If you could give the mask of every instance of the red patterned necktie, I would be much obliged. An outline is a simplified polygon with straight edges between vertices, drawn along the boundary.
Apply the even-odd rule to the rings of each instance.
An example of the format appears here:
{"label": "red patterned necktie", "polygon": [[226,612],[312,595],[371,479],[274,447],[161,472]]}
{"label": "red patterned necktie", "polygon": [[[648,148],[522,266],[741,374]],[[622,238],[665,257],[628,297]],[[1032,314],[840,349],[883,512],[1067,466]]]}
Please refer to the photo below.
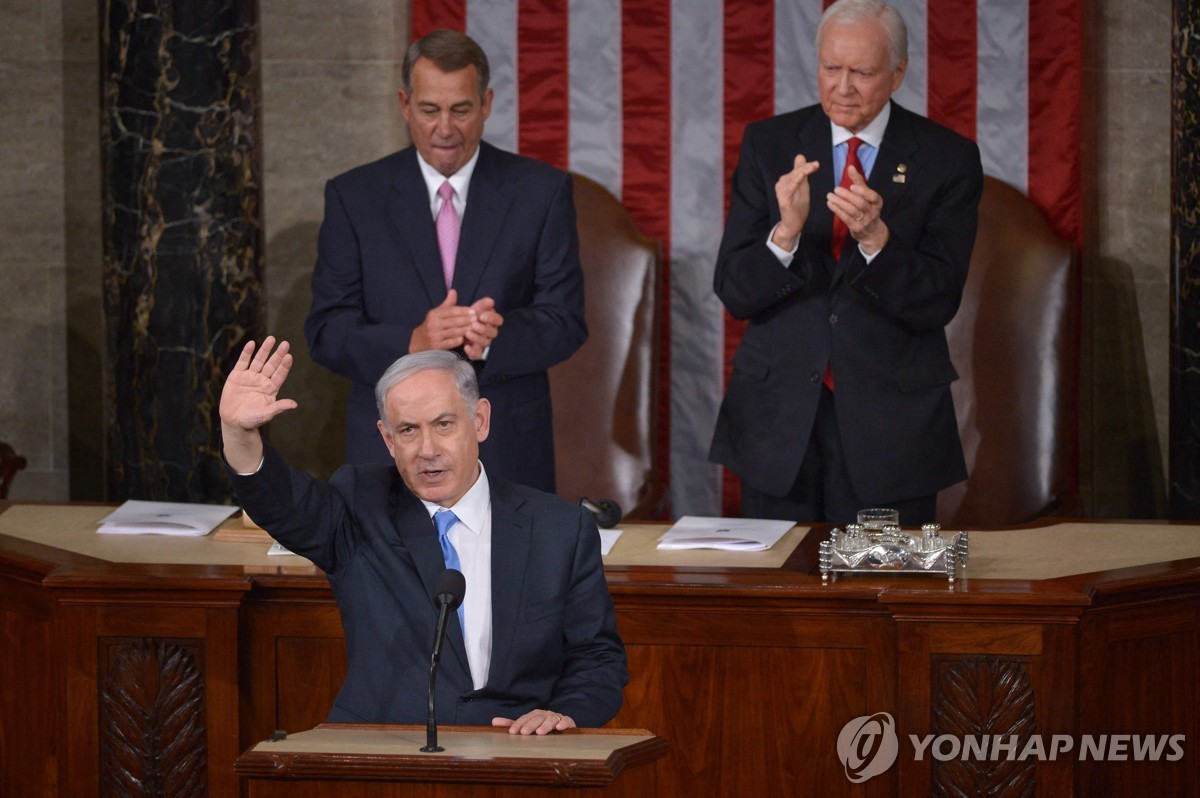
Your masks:
{"label": "red patterned necktie", "polygon": [[[839,185],[848,189],[851,185],[849,174],[849,167],[853,166],[859,174],[863,175],[863,168],[857,156],[857,150],[862,142],[858,137],[852,137],[848,141],[846,162]],[[840,258],[848,233],[848,229],[845,223],[835,214],[833,225],[832,245],[831,249],[836,261]]]}
{"label": "red patterned necktie", "polygon": [[[852,185],[848,170],[852,166],[862,175],[864,170],[857,156],[858,148],[862,142],[858,137],[852,137],[847,142],[847,153],[846,162],[839,186],[848,188]],[[840,259],[848,233],[848,227],[836,214],[834,217],[831,249],[836,261]],[[830,363],[827,363],[822,377],[823,382],[830,391],[834,391],[834,380]]]}

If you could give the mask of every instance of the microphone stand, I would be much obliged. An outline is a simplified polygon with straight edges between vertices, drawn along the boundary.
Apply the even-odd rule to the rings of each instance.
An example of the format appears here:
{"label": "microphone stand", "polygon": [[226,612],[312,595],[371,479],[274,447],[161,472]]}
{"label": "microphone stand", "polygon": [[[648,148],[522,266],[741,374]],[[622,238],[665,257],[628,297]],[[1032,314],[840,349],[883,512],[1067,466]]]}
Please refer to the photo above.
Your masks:
{"label": "microphone stand", "polygon": [[445,749],[438,745],[435,704],[436,680],[437,667],[440,661],[441,651],[446,631],[447,619],[453,603],[453,597],[446,594],[440,594],[437,598],[440,608],[430,666],[428,690],[427,744],[419,750],[425,752],[441,752]]}

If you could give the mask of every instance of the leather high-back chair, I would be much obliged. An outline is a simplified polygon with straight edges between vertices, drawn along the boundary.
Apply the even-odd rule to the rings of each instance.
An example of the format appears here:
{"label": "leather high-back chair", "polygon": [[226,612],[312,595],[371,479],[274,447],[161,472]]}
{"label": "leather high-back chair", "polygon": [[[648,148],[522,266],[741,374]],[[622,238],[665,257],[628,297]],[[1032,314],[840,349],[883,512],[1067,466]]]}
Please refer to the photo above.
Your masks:
{"label": "leather high-back chair", "polygon": [[970,477],[938,494],[938,520],[946,527],[975,528],[1003,526],[1076,511],[1078,492],[1078,290],[1073,247],[1052,232],[1043,214],[1020,192],[994,178],[986,178],[979,213],[979,229],[960,311],[947,329],[951,356],[961,379],[951,386]]}
{"label": "leather high-back chair", "polygon": [[6,499],[16,472],[26,467],[27,463],[25,458],[16,454],[12,446],[0,441],[0,499]]}
{"label": "leather high-back chair", "polygon": [[589,337],[578,352],[550,370],[558,495],[574,502],[584,496],[595,502],[613,499],[630,519],[662,517],[665,491],[655,474],[658,361],[660,243],[639,233],[621,203],[600,184],[578,175],[573,176]]}

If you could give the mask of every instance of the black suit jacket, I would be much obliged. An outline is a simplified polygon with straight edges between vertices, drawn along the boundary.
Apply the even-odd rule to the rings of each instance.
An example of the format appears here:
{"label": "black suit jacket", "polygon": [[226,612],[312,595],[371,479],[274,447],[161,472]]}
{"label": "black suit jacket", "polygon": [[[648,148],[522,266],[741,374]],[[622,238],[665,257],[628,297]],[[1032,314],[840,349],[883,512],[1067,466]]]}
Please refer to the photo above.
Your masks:
{"label": "black suit jacket", "polygon": [[[547,165],[482,143],[467,195],[453,282],[460,306],[491,296],[505,320],[478,374],[481,394],[493,404],[491,434],[480,450],[490,474],[554,492],[554,462],[548,368],[572,355],[586,340],[583,286],[570,175]],[[325,216],[319,234],[319,255],[312,279],[313,302],[304,326],[313,359],[352,381],[346,420],[346,461],[350,463],[392,462],[375,426],[378,416],[373,390],[381,374],[407,351],[412,332],[446,295],[435,225],[415,149],[411,147],[331,179],[326,186]]]}
{"label": "black suit jacket", "polygon": [[[732,360],[732,372],[718,418],[709,458],[732,469],[750,486],[771,495],[785,496],[796,480],[814,421],[825,363],[831,362],[836,386],[834,401],[850,477],[858,496],[871,503],[925,496],[967,477],[949,385],[958,376],[950,360],[944,329],[958,310],[976,232],[983,173],[976,144],[893,103],[890,118],[868,184],[883,197],[882,218],[890,230],[890,240],[869,265],[851,238],[836,264],[830,252],[833,217],[824,198],[833,188],[831,122],[818,105],[748,125],[733,180],[730,208],[714,277],[715,290],[734,318],[749,320],[746,333]],[[780,215],[773,184],[791,168],[797,153],[822,165],[810,179],[812,204],[793,263],[785,269],[765,244]]]}
{"label": "black suit jacket", "polygon": [[[252,476],[230,476],[246,512],[291,551],[309,558],[327,574],[340,611],[346,639],[347,677],[327,718],[333,722],[422,723],[426,720],[430,656],[438,613],[431,595],[435,580],[445,567],[436,529],[424,506],[406,487],[394,466],[343,466],[327,484],[289,467],[270,446],[261,469]],[[457,615],[451,614],[437,681],[438,721],[450,724],[489,725],[494,716],[515,718],[536,707],[571,715],[580,727],[599,727],[617,715],[627,677],[624,648],[616,629],[614,610],[603,574],[597,527],[588,512],[558,498],[490,476],[492,518],[492,587],[493,643],[490,671],[485,688],[474,690]]]}

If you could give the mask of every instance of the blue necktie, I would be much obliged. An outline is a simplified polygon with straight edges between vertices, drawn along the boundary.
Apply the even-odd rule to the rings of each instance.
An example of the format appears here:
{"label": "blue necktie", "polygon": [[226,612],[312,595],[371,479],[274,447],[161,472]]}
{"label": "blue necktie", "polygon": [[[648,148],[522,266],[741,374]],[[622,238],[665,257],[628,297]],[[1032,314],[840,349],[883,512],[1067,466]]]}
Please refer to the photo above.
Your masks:
{"label": "blue necktie", "polygon": [[[447,509],[439,509],[433,517],[439,534],[439,542],[441,547],[446,568],[462,571],[460,559],[457,551],[448,537],[448,532],[459,520],[453,512]],[[465,621],[464,608],[461,603],[457,610],[461,628],[465,637]]]}

